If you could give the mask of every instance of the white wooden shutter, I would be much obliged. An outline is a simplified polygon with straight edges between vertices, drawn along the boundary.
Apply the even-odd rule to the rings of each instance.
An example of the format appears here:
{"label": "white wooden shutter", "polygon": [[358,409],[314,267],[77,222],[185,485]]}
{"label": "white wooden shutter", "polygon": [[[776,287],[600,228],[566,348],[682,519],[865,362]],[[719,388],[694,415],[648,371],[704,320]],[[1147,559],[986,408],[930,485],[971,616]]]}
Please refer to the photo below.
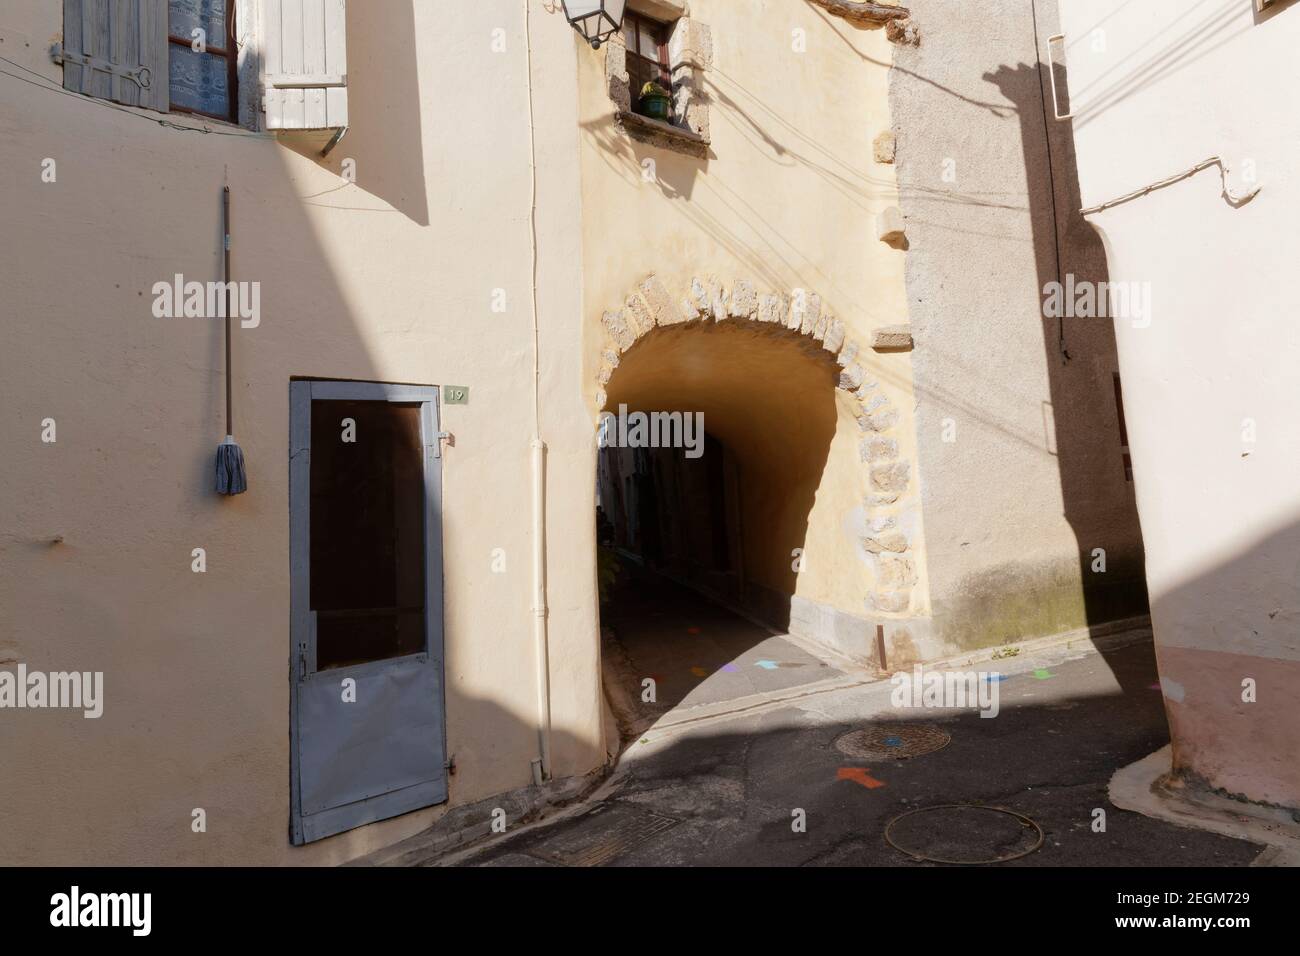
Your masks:
{"label": "white wooden shutter", "polygon": [[264,84],[264,106],[267,129],[342,129],[348,125],[345,25],[346,0],[263,0]]}
{"label": "white wooden shutter", "polygon": [[62,42],[53,49],[54,59],[64,65],[64,88],[130,105],[169,111],[169,95],[168,0],[63,0],[64,34]]}

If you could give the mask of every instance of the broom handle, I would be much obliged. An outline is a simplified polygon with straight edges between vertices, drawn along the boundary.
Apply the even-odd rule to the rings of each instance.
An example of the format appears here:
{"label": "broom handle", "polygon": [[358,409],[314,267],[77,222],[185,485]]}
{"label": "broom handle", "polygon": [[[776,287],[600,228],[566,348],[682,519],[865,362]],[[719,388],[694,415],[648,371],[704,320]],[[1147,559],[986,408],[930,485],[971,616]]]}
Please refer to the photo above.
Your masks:
{"label": "broom handle", "polygon": [[226,185],[223,189],[223,249],[224,293],[226,301],[225,316],[226,423],[226,435],[233,435],[232,406],[231,320],[230,269],[231,238],[230,233],[230,189]]}

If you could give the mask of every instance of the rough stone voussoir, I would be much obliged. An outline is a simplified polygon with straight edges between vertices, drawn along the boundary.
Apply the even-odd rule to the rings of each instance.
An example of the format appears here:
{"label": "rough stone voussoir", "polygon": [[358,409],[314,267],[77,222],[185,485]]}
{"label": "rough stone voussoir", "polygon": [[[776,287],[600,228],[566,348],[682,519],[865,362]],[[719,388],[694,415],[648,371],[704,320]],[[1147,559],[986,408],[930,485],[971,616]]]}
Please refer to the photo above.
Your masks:
{"label": "rough stone voussoir", "polygon": [[852,391],[858,388],[862,385],[865,373],[859,365],[855,364],[851,364],[842,370],[838,383],[838,387],[845,390]]}
{"label": "rough stone voussoir", "polygon": [[836,358],[838,365],[842,368],[852,365],[860,351],[859,343],[853,340],[847,340],[840,350]]}
{"label": "rough stone voussoir", "polygon": [[831,323],[836,321],[833,315],[826,310],[824,308],[812,332],[812,336],[816,341],[824,343],[825,337],[829,328]]}
{"label": "rough stone voussoir", "polygon": [[736,280],[733,284],[728,305],[728,315],[733,318],[752,319],[756,317],[759,307],[758,296],[752,283],[747,280]]}
{"label": "rough stone voussoir", "polygon": [[805,308],[800,318],[799,332],[804,335],[812,335],[821,318],[823,305],[819,294],[810,292],[805,295]]}
{"label": "rough stone voussoir", "polygon": [[839,353],[844,343],[845,333],[842,322],[834,318],[828,325],[822,341],[823,349],[833,354]]}
{"label": "rough stone voussoir", "polygon": [[652,274],[642,282],[639,291],[641,297],[645,302],[655,324],[662,326],[681,324],[689,318],[677,305],[665,286],[657,276]]}
{"label": "rough stone voussoir", "polygon": [[633,294],[626,298],[624,312],[628,319],[628,323],[637,339],[653,330],[655,326],[655,320],[648,306],[639,295]]}
{"label": "rough stone voussoir", "polygon": [[605,311],[602,322],[619,352],[626,351],[636,340],[636,334],[629,325],[624,311],[614,312]]}

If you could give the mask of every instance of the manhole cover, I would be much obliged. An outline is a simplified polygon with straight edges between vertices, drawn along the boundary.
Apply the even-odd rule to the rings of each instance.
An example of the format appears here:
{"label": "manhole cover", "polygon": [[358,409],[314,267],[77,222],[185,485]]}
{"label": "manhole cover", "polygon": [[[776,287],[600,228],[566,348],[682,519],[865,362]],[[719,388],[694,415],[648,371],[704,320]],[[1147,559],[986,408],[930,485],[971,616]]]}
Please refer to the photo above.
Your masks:
{"label": "manhole cover", "polygon": [[891,820],[883,833],[886,843],[919,861],[958,864],[984,864],[1005,862],[1028,855],[1043,846],[1044,833],[1030,817],[1000,807],[967,805],[942,805],[909,811]]}
{"label": "manhole cover", "polygon": [[836,738],[834,745],[844,756],[864,760],[901,759],[930,753],[943,748],[951,741],[951,734],[936,725],[922,724],[898,724],[894,725],[874,725],[865,729],[847,732]]}
{"label": "manhole cover", "polygon": [[592,810],[572,820],[557,824],[554,832],[538,844],[527,848],[524,852],[549,862],[570,867],[591,867],[603,865],[678,823],[678,819],[620,804],[600,804]]}

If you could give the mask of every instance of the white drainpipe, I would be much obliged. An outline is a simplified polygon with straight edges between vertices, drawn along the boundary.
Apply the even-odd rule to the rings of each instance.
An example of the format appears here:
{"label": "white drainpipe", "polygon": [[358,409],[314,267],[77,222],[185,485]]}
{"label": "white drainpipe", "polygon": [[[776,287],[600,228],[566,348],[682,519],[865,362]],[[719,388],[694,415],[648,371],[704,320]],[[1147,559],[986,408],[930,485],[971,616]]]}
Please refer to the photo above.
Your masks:
{"label": "white drainpipe", "polygon": [[531,449],[533,572],[534,594],[533,602],[535,657],[537,675],[539,757],[531,761],[534,784],[540,784],[551,778],[551,698],[549,672],[549,646],[547,614],[545,492],[545,443],[541,440],[539,401],[540,379],[539,332],[537,300],[537,259],[536,202],[537,190],[533,100],[531,84],[530,0],[523,0],[526,61],[526,78],[529,113],[531,196],[530,214],[532,287],[531,292],[533,347],[533,398],[534,428]]}

